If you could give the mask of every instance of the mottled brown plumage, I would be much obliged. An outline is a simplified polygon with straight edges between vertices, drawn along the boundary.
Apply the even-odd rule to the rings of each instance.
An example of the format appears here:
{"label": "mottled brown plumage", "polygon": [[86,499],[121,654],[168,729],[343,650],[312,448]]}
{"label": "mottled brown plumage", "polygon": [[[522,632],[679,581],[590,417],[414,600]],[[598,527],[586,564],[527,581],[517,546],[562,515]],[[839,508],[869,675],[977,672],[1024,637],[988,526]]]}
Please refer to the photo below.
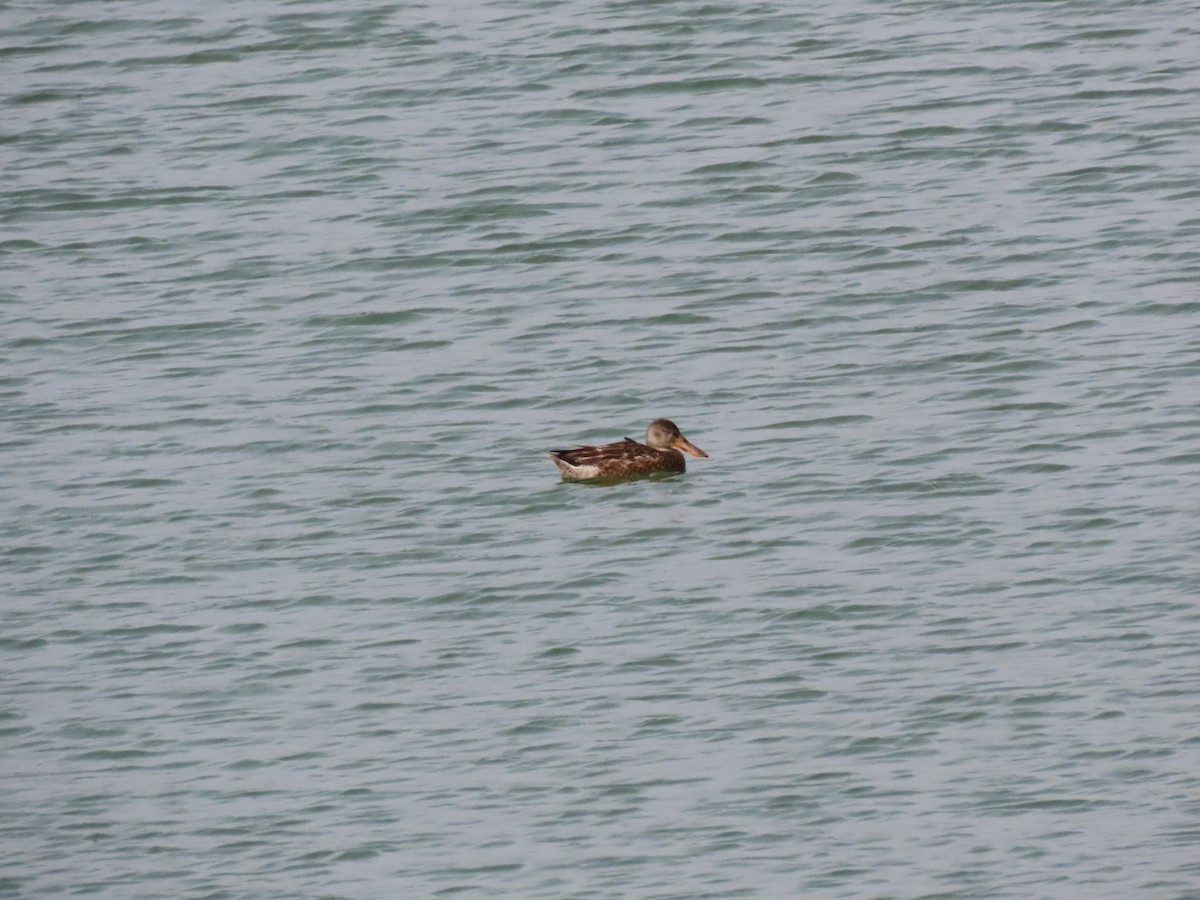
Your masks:
{"label": "mottled brown plumage", "polygon": [[697,457],[708,457],[706,453],[682,436],[677,426],[667,419],[657,419],[647,428],[645,445],[626,437],[623,441],[597,446],[582,446],[574,449],[550,451],[548,454],[568,480],[585,480],[608,477],[624,477],[662,472],[685,472],[685,457],[678,451],[683,450]]}

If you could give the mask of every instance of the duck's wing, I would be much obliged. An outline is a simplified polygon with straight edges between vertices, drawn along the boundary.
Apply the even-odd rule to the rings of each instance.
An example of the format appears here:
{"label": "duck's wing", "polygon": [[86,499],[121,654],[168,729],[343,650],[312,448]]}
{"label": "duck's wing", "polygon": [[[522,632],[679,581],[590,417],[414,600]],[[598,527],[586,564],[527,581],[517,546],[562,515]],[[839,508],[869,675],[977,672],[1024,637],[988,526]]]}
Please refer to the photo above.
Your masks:
{"label": "duck's wing", "polygon": [[646,452],[650,449],[628,437],[622,441],[603,445],[587,445],[567,450],[558,450],[550,451],[551,457],[575,466],[598,465],[632,459],[638,456],[640,452]]}
{"label": "duck's wing", "polygon": [[656,471],[663,467],[661,454],[630,438],[626,438],[622,441],[598,446],[583,446],[568,450],[550,451],[549,455],[564,473],[579,478],[638,475]]}

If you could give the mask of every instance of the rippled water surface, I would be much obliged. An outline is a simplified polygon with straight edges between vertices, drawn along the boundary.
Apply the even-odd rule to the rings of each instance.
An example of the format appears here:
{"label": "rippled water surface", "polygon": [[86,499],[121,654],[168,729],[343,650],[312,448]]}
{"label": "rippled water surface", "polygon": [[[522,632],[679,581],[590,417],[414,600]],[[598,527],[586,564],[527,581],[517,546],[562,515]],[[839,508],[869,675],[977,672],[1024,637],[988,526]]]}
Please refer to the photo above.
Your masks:
{"label": "rippled water surface", "polygon": [[[1200,895],[1200,292],[1200,21],[1191,2],[631,3],[106,3],[0,4],[0,489],[2,896],[203,897],[1179,897]],[[544,450],[641,434],[655,416],[669,416],[708,454],[681,477],[596,486],[562,483]]]}

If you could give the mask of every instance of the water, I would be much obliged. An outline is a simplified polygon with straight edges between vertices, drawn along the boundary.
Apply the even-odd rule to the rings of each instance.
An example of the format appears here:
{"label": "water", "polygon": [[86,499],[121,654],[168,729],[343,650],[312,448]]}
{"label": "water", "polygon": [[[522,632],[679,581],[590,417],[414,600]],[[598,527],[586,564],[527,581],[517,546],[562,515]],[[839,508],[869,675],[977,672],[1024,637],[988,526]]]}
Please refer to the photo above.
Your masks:
{"label": "water", "polygon": [[[1197,738],[1200,236],[1200,38],[1190,3],[812,4],[241,4],[205,9],[151,2],[0,6],[5,129],[0,180],[0,529],[3,896],[391,897],[1200,896],[1200,742]],[[596,487],[561,483],[545,449],[639,435],[654,416],[669,416],[710,455],[679,478]]]}

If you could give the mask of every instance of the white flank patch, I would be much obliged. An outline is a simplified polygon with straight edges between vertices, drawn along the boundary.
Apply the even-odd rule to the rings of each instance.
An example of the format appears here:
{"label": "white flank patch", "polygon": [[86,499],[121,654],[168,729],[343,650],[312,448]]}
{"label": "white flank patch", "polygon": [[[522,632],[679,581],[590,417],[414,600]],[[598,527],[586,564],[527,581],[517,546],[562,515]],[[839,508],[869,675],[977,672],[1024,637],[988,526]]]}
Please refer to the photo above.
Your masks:
{"label": "white flank patch", "polygon": [[585,465],[579,466],[573,465],[551,454],[547,454],[561,470],[565,477],[582,480],[600,477],[600,470],[598,466],[594,465]]}

